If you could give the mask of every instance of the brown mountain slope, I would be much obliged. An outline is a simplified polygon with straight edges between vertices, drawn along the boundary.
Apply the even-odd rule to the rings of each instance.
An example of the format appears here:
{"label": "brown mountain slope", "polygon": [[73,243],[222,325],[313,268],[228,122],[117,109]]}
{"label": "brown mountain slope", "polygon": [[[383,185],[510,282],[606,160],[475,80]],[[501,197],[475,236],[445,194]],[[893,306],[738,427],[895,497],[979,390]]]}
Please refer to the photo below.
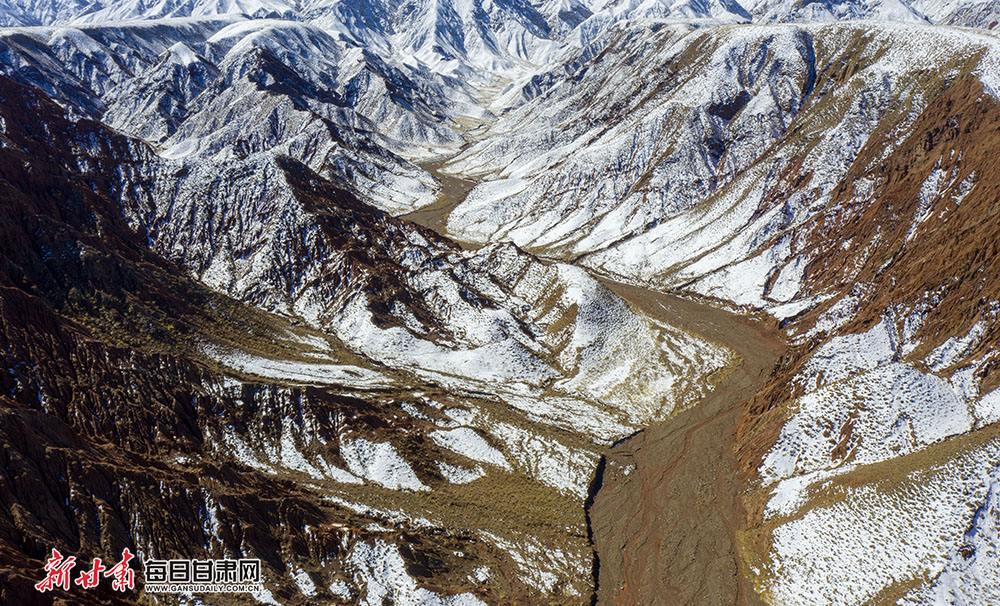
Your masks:
{"label": "brown mountain slope", "polygon": [[[956,79],[900,136],[889,123],[870,139],[824,210],[796,233],[793,251],[812,259],[804,271],[805,296],[826,296],[826,301],[782,323],[794,345],[778,362],[762,389],[749,401],[736,444],[747,514],[741,538],[745,560],[768,603],[781,603],[801,591],[807,575],[841,575],[845,582],[816,589],[823,604],[863,599],[864,604],[893,604],[905,597],[931,595],[944,565],[957,576],[978,556],[982,519],[958,512],[920,520],[919,511],[933,511],[939,501],[986,511],[997,423],[978,401],[998,387],[1000,260],[997,249],[1000,172],[993,153],[1000,138],[1000,105],[973,76]],[[854,517],[920,529],[918,538],[887,543],[860,521],[845,523]],[[845,540],[820,559],[809,528],[842,535]],[[961,485],[961,465],[976,465],[985,485],[973,483],[964,497],[944,496]],[[877,553],[880,544],[890,551],[885,570],[864,569],[857,553]],[[950,582],[973,595],[986,596],[973,576]],[[958,550],[953,563],[939,564],[922,550]],[[889,435],[893,427],[910,428],[898,444]],[[924,546],[925,537],[942,542],[936,547]],[[788,488],[799,480],[803,489]]]}
{"label": "brown mountain slope", "polygon": [[[38,593],[32,586],[44,577],[43,562],[53,548],[78,557],[76,573],[95,556],[111,561],[126,547],[141,558],[218,558],[240,554],[261,559],[271,596],[285,604],[308,603],[292,575],[316,578],[314,598],[329,603],[355,601],[365,586],[357,587],[344,561],[356,544],[385,544],[397,549],[410,575],[432,590],[446,594],[458,591],[478,567],[488,562],[493,575],[482,591],[498,603],[531,601],[530,594],[509,557],[464,531],[412,526],[404,521],[384,529],[385,518],[326,500],[323,481],[304,482],[301,474],[282,466],[261,470],[225,449],[225,438],[245,439],[243,448],[275,453],[286,437],[311,459],[345,467],[337,439],[341,435],[379,436],[411,449],[418,476],[427,484],[444,483],[432,459],[461,462],[425,437],[428,429],[398,413],[402,397],[415,401],[409,392],[379,388],[366,392],[335,385],[311,386],[237,375],[202,355],[197,345],[209,339],[259,352],[279,352],[293,360],[306,354],[297,338],[318,338],[283,318],[272,316],[212,291],[185,276],[181,269],[146,249],[147,237],[129,227],[107,176],[142,161],[142,147],[91,122],[70,123],[41,93],[0,78],[0,115],[5,125],[0,152],[0,477],[0,602],[7,604],[105,604],[150,603],[137,573],[137,590],[117,595],[106,580],[98,589]],[[330,234],[345,233],[344,245],[356,247],[362,267],[368,253],[350,237],[384,216],[305,172],[295,177],[316,204],[328,207]],[[506,504],[514,521],[540,525],[552,523],[551,511],[573,511],[556,492],[528,485],[522,497],[540,499],[534,506],[513,497]],[[427,506],[473,518],[487,505],[467,495],[452,501],[447,492]],[[360,498],[394,508],[398,493],[364,486]],[[249,594],[218,597],[215,603],[257,603]],[[330,593],[330,581],[343,582],[350,592],[348,599]],[[344,363],[371,364],[342,351]],[[78,149],[81,140],[95,143],[91,150]],[[414,381],[411,386],[433,391],[435,387]]]}
{"label": "brown mountain slope", "polygon": [[[1000,258],[998,254],[1000,167],[995,158],[996,145],[1000,142],[1000,104],[971,76],[953,83],[916,121],[905,138],[897,143],[886,134],[870,139],[844,181],[835,191],[827,209],[797,233],[795,250],[814,258],[805,271],[806,296],[830,292],[845,293],[862,286],[863,292],[852,320],[838,329],[837,334],[859,333],[878,323],[886,309],[897,308],[900,327],[909,311],[916,309],[933,292],[933,302],[914,338],[921,343],[909,356],[916,361],[954,335],[964,335],[985,315],[987,302],[1000,299]],[[747,439],[768,409],[796,395],[789,379],[799,369],[804,359],[832,334],[823,334],[802,344],[783,357],[771,381],[754,400],[740,434]],[[759,439],[743,440],[740,447],[744,472],[752,472],[772,440],[762,433]],[[984,359],[1000,341],[1000,323],[990,321],[982,345],[952,366]],[[793,333],[807,331],[836,302],[836,298],[786,322],[786,328]],[[1000,373],[993,372],[1000,360],[993,358],[982,367],[982,394],[1000,385]],[[946,176],[944,188],[922,196],[921,191],[936,172]]]}

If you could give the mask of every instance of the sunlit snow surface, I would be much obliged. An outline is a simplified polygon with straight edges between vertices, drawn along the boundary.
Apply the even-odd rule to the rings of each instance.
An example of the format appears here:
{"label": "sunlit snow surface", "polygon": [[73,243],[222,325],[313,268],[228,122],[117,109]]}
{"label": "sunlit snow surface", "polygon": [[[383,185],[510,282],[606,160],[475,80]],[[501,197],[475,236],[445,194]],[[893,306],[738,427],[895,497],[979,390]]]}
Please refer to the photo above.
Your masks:
{"label": "sunlit snow surface", "polygon": [[[271,311],[300,318],[371,360],[371,368],[339,362],[319,338],[291,361],[213,344],[200,349],[207,359],[249,382],[264,379],[283,385],[266,393],[276,424],[246,427],[221,419],[206,435],[219,455],[266,474],[325,486],[329,502],[392,523],[434,529],[434,520],[350,501],[351,488],[380,489],[418,497],[442,487],[470,489],[492,474],[520,474],[583,502],[600,447],[692,404],[712,387],[705,378],[734,361],[730,351],[637,313],[578,267],[535,261],[507,244],[472,252],[442,251],[411,228],[401,236],[391,267],[443,330],[432,338],[411,310],[395,305],[389,326],[377,322],[365,293],[324,288],[324,278],[342,271],[344,261],[291,190],[274,157],[289,154],[383,210],[397,215],[434,202],[441,188],[430,173],[412,163],[463,150],[444,170],[485,180],[449,217],[448,230],[472,242],[514,242],[630,281],[680,287],[787,319],[834,296],[799,297],[809,258],[795,250],[793,232],[822,209],[889,107],[906,98],[904,125],[923,108],[922,71],[954,57],[977,57],[972,71],[993,95],[1000,91],[997,40],[991,33],[884,23],[715,27],[749,17],[733,2],[432,2],[411,4],[404,23],[366,18],[360,3],[211,0],[161,4],[119,3],[80,16],[29,1],[8,14],[40,9],[53,22],[246,13],[242,16],[3,32],[6,73],[49,93],[76,115],[95,117],[156,147],[134,153],[150,162],[149,174],[111,174],[118,191],[148,192],[124,213],[129,225],[151,235],[150,246],[211,287]],[[760,583],[779,604],[858,604],[896,583],[911,583],[901,605],[998,603],[998,442],[990,439],[895,478],[853,484],[846,479],[908,461],[1000,420],[1000,390],[980,396],[976,368],[960,364],[983,341],[985,323],[950,338],[921,360],[904,359],[917,345],[889,309],[884,321],[859,334],[836,336],[812,354],[793,382],[802,388],[760,470],[768,499],[764,519],[776,527]],[[517,422],[475,404],[449,404],[442,419],[421,413],[436,403],[417,396],[398,410],[423,424],[439,477],[425,470],[391,437],[362,432],[326,432],[328,422],[300,415],[291,392],[302,385],[362,391],[401,387],[379,364],[459,394],[487,394]],[[346,572],[364,594],[337,580],[328,590],[342,599],[370,603],[480,605],[470,592],[446,597],[416,586],[395,544],[371,537],[349,547]],[[528,536],[481,537],[510,555],[527,584],[552,594],[565,579],[590,576],[590,554],[552,549]],[[766,21],[872,18],[919,22],[922,17],[899,1],[860,4],[753,2],[744,8]],[[859,63],[818,123],[806,121],[801,141],[775,146],[809,104],[819,51]],[[936,169],[921,186],[913,229],[924,221],[935,197],[951,187],[957,205],[976,183]],[[873,287],[861,284],[834,304],[796,344],[841,328]],[[764,205],[788,168],[798,162],[806,181],[779,206]],[[927,0],[912,5],[936,20],[964,23],[960,2]],[[309,572],[289,564],[290,579],[306,597],[319,591]],[[206,503],[206,534],[219,536],[217,503]],[[485,123],[468,146],[452,126]],[[220,386],[236,402],[242,383]],[[485,13],[495,28],[469,27]],[[861,197],[872,183],[853,184]]]}
{"label": "sunlit snow surface", "polygon": [[[904,603],[962,604],[963,595],[976,595],[975,603],[995,592],[1000,576],[996,562],[996,492],[1000,443],[997,439],[938,466],[915,472],[893,486],[876,482],[856,488],[843,488],[843,495],[832,504],[813,507],[798,518],[779,527],[774,534],[768,588],[778,603],[856,605],[872,598],[894,580],[931,579],[927,587],[913,592]],[[967,558],[958,552],[968,542],[972,544],[973,554]]]}
{"label": "sunlit snow surface", "polygon": [[[771,492],[764,518],[775,524],[762,584],[777,603],[854,604],[866,602],[898,582],[914,587],[899,604],[956,604],[989,603],[1000,583],[1000,567],[997,563],[997,491],[1000,480],[1000,437],[969,441],[961,436],[996,422],[996,392],[979,396],[973,367],[957,371],[949,381],[900,360],[912,348],[907,330],[899,331],[891,310],[885,317],[867,332],[834,337],[813,353],[794,379],[805,392],[787,406],[791,415],[761,466],[762,482]],[[968,335],[953,338],[926,357],[927,367],[939,368],[957,359],[945,352],[966,352],[982,332],[982,321]],[[958,447],[955,455],[942,451],[948,439]],[[913,469],[899,478],[899,470]]]}
{"label": "sunlit snow surface", "polygon": [[377,539],[370,542],[358,541],[347,556],[356,584],[367,589],[363,599],[358,603],[366,606],[381,606],[387,602],[402,606],[486,606],[483,602],[469,592],[451,596],[442,596],[418,586],[416,581],[407,572],[405,563],[396,545]]}
{"label": "sunlit snow surface", "polygon": [[430,490],[416,476],[407,462],[399,455],[394,447],[388,443],[375,443],[363,438],[358,438],[341,444],[341,453],[351,471],[358,475],[369,479],[387,488],[421,491]]}
{"label": "sunlit snow surface", "polygon": [[358,388],[385,387],[391,385],[393,381],[371,370],[349,365],[326,363],[320,360],[305,362],[300,362],[256,356],[235,350],[228,350],[215,346],[209,346],[203,349],[208,356],[229,369],[259,377],[295,383],[327,385],[337,385]]}

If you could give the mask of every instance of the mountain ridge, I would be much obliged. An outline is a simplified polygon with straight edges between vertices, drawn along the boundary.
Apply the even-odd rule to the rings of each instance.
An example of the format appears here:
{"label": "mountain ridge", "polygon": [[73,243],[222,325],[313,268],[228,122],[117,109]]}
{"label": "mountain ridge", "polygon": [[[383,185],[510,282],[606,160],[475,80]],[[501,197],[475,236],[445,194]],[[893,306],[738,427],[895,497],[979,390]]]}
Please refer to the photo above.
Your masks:
{"label": "mountain ridge", "polygon": [[[1000,401],[996,372],[1000,317],[995,218],[1000,38],[990,30],[992,5],[978,2],[762,2],[746,9],[732,2],[278,2],[234,2],[83,5],[35,2],[0,14],[56,24],[59,6],[73,23],[0,29],[0,195],[5,197],[0,280],[0,431],[7,464],[0,471],[0,573],[4,600],[31,596],[46,605],[67,596],[31,593],[49,546],[88,557],[121,549],[162,557],[260,556],[268,574],[268,591],[217,603],[499,604],[647,602],[674,593],[693,604],[714,583],[709,603],[936,605],[999,599],[996,561]],[[698,510],[705,534],[683,528]],[[200,16],[236,8],[250,15]]]}

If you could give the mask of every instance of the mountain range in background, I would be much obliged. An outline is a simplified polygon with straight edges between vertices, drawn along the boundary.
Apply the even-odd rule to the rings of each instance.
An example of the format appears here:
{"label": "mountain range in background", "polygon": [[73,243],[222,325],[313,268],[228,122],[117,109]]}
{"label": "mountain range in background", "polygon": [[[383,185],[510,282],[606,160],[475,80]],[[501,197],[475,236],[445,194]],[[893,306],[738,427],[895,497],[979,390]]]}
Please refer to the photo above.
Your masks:
{"label": "mountain range in background", "polygon": [[[582,1],[0,0],[0,520],[0,602],[15,604],[525,604],[950,605],[1000,603],[1000,168],[1000,43],[995,2]],[[265,589],[243,594],[147,594],[110,588],[36,591],[49,551],[110,560],[126,546],[140,558],[260,558]]]}

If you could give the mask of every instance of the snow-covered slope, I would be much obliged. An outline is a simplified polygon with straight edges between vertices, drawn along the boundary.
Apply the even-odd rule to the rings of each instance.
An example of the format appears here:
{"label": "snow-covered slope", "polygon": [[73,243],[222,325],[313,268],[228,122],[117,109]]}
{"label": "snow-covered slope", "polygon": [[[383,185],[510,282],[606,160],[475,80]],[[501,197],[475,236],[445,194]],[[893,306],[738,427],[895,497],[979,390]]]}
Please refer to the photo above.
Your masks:
{"label": "snow-covered slope", "polygon": [[436,76],[414,81],[411,76],[362,49],[350,48],[315,27],[288,21],[249,21],[233,18],[220,20],[170,20],[110,27],[10,30],[0,35],[0,51],[4,55],[3,71],[22,82],[42,88],[74,112],[102,120],[120,130],[157,144],[165,156],[220,159],[260,153],[286,153],[329,175],[334,171],[353,175],[344,185],[384,208],[399,212],[434,201],[436,184],[434,178],[399,155],[417,159],[453,148],[463,140],[442,120],[479,112],[460,85],[452,88]]}
{"label": "snow-covered slope", "polygon": [[929,17],[909,0],[888,0],[866,1],[848,0],[844,1],[824,0],[813,2],[790,2],[783,0],[748,0],[745,4],[746,9],[752,14],[755,22],[820,22],[854,20],[866,20],[912,22],[927,22]]}
{"label": "snow-covered slope", "polygon": [[0,0],[0,27],[15,27],[36,26],[68,22],[91,9],[94,4],[91,0]]}
{"label": "snow-covered slope", "polygon": [[[363,532],[322,553],[336,553],[336,565],[282,562],[288,595],[372,602],[478,604],[480,596],[546,603],[587,601],[593,565],[582,510],[604,447],[699,401],[738,360],[728,348],[646,315],[594,278],[594,273],[775,319],[790,348],[751,405],[736,446],[747,483],[743,554],[756,587],[771,604],[958,603],[996,588],[998,365],[997,143],[1000,40],[993,33],[930,24],[993,26],[994,4],[888,0],[880,2],[584,1],[230,1],[0,4],[8,29],[0,31],[0,72],[31,89],[2,80],[7,112],[35,106],[38,120],[5,113],[0,141],[8,185],[26,197],[74,194],[5,223],[38,254],[9,272],[13,291],[34,279],[30,295],[82,315],[83,330],[135,330],[142,322],[108,316],[102,304],[150,297],[130,276],[88,259],[155,267],[198,295],[198,314],[238,309],[178,345],[166,328],[141,346],[167,348],[206,374],[195,379],[206,410],[189,419],[209,455],[247,472],[313,491]],[[423,540],[445,561],[466,549],[491,565],[446,575],[449,592],[430,591],[406,569]],[[60,396],[32,366],[9,363],[13,390],[49,411]],[[75,276],[77,256],[92,279],[118,280],[90,312],[78,286],[51,294],[51,276]],[[468,249],[397,216],[430,206]],[[61,220],[89,234],[56,252],[36,234],[67,234]],[[208,534],[222,545],[218,506],[198,495]],[[29,157],[63,180],[32,189]],[[191,323],[191,310],[174,300],[163,325]],[[449,179],[475,184],[467,198]]]}
{"label": "snow-covered slope", "polygon": [[[476,241],[510,240],[544,255],[576,260],[599,271],[660,286],[683,286],[699,293],[757,307],[787,303],[794,298],[802,264],[789,247],[792,228],[821,210],[872,133],[888,121],[914,115],[932,98],[943,79],[964,69],[978,73],[987,87],[992,88],[1000,48],[995,38],[923,26],[885,25],[729,26],[703,30],[682,24],[665,26],[640,25],[622,29],[604,53],[524,105],[506,114],[481,140],[451,161],[444,170],[480,176],[483,181],[448,217],[448,230],[464,239]],[[928,63],[942,66],[934,81],[917,76]]]}
{"label": "snow-covered slope", "polygon": [[1000,19],[1000,6],[992,0],[913,0],[911,4],[913,8],[919,11],[934,23],[967,27],[994,29]]}

